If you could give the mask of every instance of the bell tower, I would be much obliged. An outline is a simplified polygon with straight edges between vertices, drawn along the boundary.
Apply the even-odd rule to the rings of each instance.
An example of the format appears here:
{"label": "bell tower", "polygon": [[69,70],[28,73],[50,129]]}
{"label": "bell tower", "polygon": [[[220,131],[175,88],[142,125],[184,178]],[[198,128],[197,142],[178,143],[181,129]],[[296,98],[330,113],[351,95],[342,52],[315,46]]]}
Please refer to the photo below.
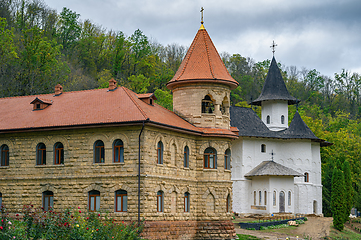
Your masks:
{"label": "bell tower", "polygon": [[[273,56],[271,63],[264,85],[262,91],[260,95],[252,104],[262,106],[262,110],[261,115],[262,120],[270,130],[275,131],[279,131],[288,128],[288,105],[297,104],[299,100],[290,95],[287,89],[281,74],[280,70],[274,57]],[[273,47],[275,46],[273,42]]]}
{"label": "bell tower", "polygon": [[230,129],[230,116],[229,112],[230,102],[230,91],[238,86],[238,82],[233,79],[227,70],[203,24],[203,11],[201,25],[187,53],[174,77],[167,83],[167,87],[173,92],[173,111],[177,114],[198,127],[205,127]]}

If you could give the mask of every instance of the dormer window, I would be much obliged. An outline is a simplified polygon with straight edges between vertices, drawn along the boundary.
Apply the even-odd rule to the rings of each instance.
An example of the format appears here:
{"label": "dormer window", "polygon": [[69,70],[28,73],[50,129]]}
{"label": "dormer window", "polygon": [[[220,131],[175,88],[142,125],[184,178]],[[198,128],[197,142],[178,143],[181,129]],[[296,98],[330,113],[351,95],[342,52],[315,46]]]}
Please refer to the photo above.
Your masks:
{"label": "dormer window", "polygon": [[150,105],[153,105],[154,104],[154,100],[157,100],[156,95],[155,97],[154,93],[149,93],[145,94],[137,94],[138,98],[144,102]]}
{"label": "dormer window", "polygon": [[30,103],[33,104],[33,110],[40,110],[44,109],[50,105],[52,105],[52,101],[51,100],[43,99],[37,97]]}
{"label": "dormer window", "polygon": [[202,101],[202,113],[213,113],[214,111],[214,107],[213,102],[210,96],[208,95],[206,95]]}

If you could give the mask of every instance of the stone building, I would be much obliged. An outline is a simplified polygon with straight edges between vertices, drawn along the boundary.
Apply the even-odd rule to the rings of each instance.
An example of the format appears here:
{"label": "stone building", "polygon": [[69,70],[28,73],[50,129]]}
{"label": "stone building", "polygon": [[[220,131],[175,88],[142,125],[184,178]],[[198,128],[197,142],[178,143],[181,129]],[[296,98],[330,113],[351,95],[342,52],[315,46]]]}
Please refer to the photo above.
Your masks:
{"label": "stone building", "polygon": [[260,96],[252,104],[262,106],[261,119],[251,108],[231,107],[231,125],[239,129],[239,139],[232,142],[232,169],[233,191],[233,211],[237,213],[248,213],[267,214],[283,212],[306,214],[322,214],[322,196],[320,148],[331,144],[315,136],[301,118],[297,111],[288,127],[288,105],[295,104],[300,101],[289,94],[275,59],[273,58]]}
{"label": "stone building", "polygon": [[[1,153],[0,180],[0,200],[5,207],[14,213],[20,212],[23,205],[31,203],[37,206],[42,206],[47,210],[51,207],[57,211],[69,207],[78,207],[82,210],[107,212],[118,221],[137,220],[139,210],[140,217],[146,219],[144,237],[151,239],[233,239],[235,233],[232,222],[232,186],[230,164],[232,140],[238,138],[236,129],[230,127],[229,99],[231,90],[237,87],[238,83],[229,75],[202,23],[188,52],[175,76],[166,86],[173,91],[174,113],[156,104],[156,97],[152,94],[137,94],[124,87],[118,87],[114,80],[109,81],[109,89],[100,89],[70,92],[63,91],[62,86],[56,85],[54,93],[50,94],[4,98],[0,99],[0,149]],[[138,186],[138,172],[140,168],[140,181]]]}

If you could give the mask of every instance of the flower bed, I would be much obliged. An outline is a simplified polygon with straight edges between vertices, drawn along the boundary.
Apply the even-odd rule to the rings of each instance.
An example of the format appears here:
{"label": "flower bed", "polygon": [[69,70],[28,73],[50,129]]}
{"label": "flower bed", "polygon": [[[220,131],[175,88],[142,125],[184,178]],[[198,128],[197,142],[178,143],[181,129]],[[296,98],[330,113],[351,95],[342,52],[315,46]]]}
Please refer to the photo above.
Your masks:
{"label": "flower bed", "polygon": [[1,211],[0,234],[0,240],[15,239],[31,239],[33,240],[40,239],[44,240],[49,239],[75,239],[84,240],[97,239],[101,240],[116,239],[128,239],[132,240],[141,239],[139,236],[143,228],[143,223],[138,227],[138,223],[134,222],[127,224],[123,222],[121,223],[116,223],[105,214],[90,212],[83,213],[79,210],[66,209],[61,213],[51,211],[45,211],[41,208],[34,208],[33,205],[26,205],[21,213],[11,216],[2,206]]}
{"label": "flower bed", "polygon": [[244,223],[240,222],[239,225],[242,229],[249,229],[260,230],[262,226],[263,227],[265,228],[266,227],[273,226],[277,225],[286,224],[289,222],[287,221],[305,220],[305,217],[299,217],[301,218],[296,218],[284,220],[276,221],[267,222],[249,223]]}

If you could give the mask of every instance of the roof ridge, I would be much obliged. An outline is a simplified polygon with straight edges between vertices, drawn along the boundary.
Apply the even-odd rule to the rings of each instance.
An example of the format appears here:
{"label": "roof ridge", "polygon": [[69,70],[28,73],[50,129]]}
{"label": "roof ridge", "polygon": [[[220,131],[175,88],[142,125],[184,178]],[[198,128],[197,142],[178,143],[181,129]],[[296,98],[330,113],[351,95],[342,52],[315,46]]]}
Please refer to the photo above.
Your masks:
{"label": "roof ridge", "polygon": [[206,39],[207,41],[206,34],[208,32],[204,31],[203,32],[204,41],[207,53],[207,55],[208,63],[211,74],[215,80],[215,76],[213,72],[213,68],[212,68],[210,56],[209,49],[208,45]]}
{"label": "roof ridge", "polygon": [[148,116],[146,114],[141,108],[137,102],[136,102],[128,91],[132,91],[128,89],[127,88],[123,86],[121,87],[129,97],[131,100],[139,110],[145,119],[148,119]]}

